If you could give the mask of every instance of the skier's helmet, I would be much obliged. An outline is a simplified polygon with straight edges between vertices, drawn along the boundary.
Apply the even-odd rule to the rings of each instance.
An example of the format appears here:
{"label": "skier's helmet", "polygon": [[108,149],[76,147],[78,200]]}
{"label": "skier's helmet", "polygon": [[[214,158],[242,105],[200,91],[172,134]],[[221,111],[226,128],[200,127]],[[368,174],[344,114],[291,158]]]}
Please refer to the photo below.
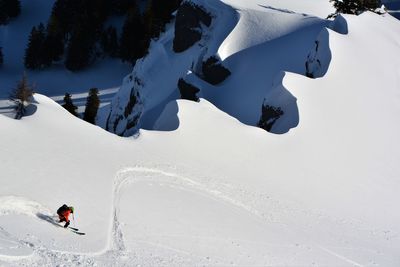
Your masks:
{"label": "skier's helmet", "polygon": [[71,206],[70,209],[73,214],[74,212],[74,207]]}

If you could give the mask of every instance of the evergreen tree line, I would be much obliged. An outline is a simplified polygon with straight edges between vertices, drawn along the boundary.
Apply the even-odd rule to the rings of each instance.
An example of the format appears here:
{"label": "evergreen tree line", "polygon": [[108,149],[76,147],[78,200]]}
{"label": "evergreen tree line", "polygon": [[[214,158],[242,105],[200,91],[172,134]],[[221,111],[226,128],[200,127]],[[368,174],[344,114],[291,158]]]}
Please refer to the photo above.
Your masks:
{"label": "evergreen tree line", "polygon": [[[133,64],[136,60],[146,55],[151,38],[157,38],[164,30],[167,23],[171,20],[173,11],[177,9],[182,0],[148,0],[146,10],[140,10],[137,0],[55,0],[50,18],[46,26],[41,24],[32,28],[25,54],[25,66],[29,69],[39,69],[49,67],[55,62],[63,60],[66,68],[72,71],[78,71],[92,64],[98,56],[118,57],[122,60]],[[116,28],[112,26],[105,27],[105,22],[111,16],[126,16],[120,37]]]}
{"label": "evergreen tree line", "polygon": [[357,15],[367,10],[373,11],[380,6],[381,3],[380,0],[330,0],[330,2],[333,2],[333,6],[334,6],[336,10],[336,14],[332,14],[328,17],[333,17],[339,13],[348,14],[353,14]]}
{"label": "evergreen tree line", "polygon": [[0,0],[0,25],[3,25],[8,24],[9,20],[18,16],[21,12],[21,5],[20,0]]}
{"label": "evergreen tree line", "polygon": [[[9,100],[14,103],[15,119],[20,119],[27,114],[27,107],[29,106],[33,99],[32,97],[34,93],[33,86],[29,84],[26,73],[24,73],[20,81],[18,81],[17,86],[13,88],[9,95]],[[95,124],[95,122],[99,106],[100,106],[99,92],[97,88],[91,88],[89,91],[86,103],[85,110],[83,114],[83,119],[90,123]],[[78,107],[74,105],[71,95],[67,92],[64,97],[64,103],[62,106],[74,116],[79,117],[79,115],[77,112]]]}
{"label": "evergreen tree line", "polygon": [[[90,123],[95,124],[98,109],[100,105],[100,100],[98,96],[99,92],[97,88],[91,88],[89,91],[88,96],[86,102],[85,110],[83,114],[83,120],[84,120]],[[79,114],[77,112],[78,107],[74,105],[71,95],[67,92],[64,97],[64,104],[61,106],[63,107],[73,115],[79,118]]]}
{"label": "evergreen tree line", "polygon": [[4,61],[3,52],[2,51],[2,47],[0,47],[0,67],[3,65]]}

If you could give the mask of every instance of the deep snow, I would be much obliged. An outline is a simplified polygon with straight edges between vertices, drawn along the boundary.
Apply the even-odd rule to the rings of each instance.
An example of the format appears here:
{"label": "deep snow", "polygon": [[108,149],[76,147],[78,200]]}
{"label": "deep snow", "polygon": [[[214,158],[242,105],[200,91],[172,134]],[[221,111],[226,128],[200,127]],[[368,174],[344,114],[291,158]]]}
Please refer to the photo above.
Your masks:
{"label": "deep snow", "polygon": [[[320,78],[310,79],[295,68],[285,72],[278,66],[266,93],[259,100],[283,106],[288,113],[277,122],[276,129],[287,129],[286,134],[276,135],[244,124],[221,109],[219,105],[203,99],[198,103],[181,100],[169,102],[154,123],[156,131],[141,130],[137,137],[121,138],[73,117],[49,98],[36,94],[35,113],[18,121],[0,115],[0,184],[0,266],[54,266],[58,265],[111,266],[353,266],[399,266],[400,216],[397,210],[400,170],[400,148],[397,141],[400,131],[397,121],[400,114],[400,65],[396,57],[400,50],[399,21],[388,15],[379,16],[368,12],[357,17],[346,15],[334,25],[312,17],[311,27],[295,28],[291,33],[270,40],[268,31],[243,44],[243,51],[230,53],[231,65],[241,57],[250,69],[235,67],[237,77],[261,79],[265,70],[260,62],[269,54],[267,47],[278,47],[308,34],[321,42],[323,49],[310,56],[325,60]],[[253,0],[249,6],[230,18],[239,18],[238,25],[253,25],[252,29],[264,29],[259,25],[271,17],[290,23],[286,16],[306,17],[298,14],[251,7]],[[75,207],[75,226],[86,232],[87,236],[78,236],[46,221],[63,202]],[[309,13],[310,1],[280,1],[276,8],[294,10],[296,4],[302,7],[295,12]],[[303,60],[314,47],[311,40],[309,50],[300,51],[301,63],[296,60],[296,52],[289,65],[304,64]],[[239,21],[263,16],[260,9],[265,11],[266,18],[251,22]],[[246,36],[234,29],[227,37]],[[190,75],[192,80],[201,83],[199,79]],[[222,88],[228,90],[228,80]],[[258,33],[249,31],[249,37]]]}

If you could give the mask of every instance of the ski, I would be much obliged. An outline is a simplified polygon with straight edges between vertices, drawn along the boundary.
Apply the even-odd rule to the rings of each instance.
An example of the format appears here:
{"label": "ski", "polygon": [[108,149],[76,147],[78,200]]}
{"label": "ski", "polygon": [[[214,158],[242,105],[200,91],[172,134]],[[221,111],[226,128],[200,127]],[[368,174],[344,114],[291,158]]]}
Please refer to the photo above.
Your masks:
{"label": "ski", "polygon": [[87,234],[82,232],[76,231],[71,229],[71,232],[79,235],[85,235]]}
{"label": "ski", "polygon": [[79,229],[74,227],[66,227],[72,231],[70,232],[72,232],[79,235],[85,235],[85,233],[79,231]]}

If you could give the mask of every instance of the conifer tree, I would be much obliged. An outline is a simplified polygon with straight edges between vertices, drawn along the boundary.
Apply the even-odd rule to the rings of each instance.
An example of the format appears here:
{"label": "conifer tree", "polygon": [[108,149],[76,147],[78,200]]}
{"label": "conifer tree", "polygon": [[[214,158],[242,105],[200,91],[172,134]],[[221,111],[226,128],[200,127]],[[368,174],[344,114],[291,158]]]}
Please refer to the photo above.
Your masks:
{"label": "conifer tree", "polygon": [[94,34],[91,30],[84,26],[80,27],[78,25],[76,29],[73,33],[68,45],[65,64],[66,68],[72,71],[77,71],[83,69],[88,66],[91,62],[93,58],[93,54],[95,42]]}
{"label": "conifer tree", "polygon": [[96,88],[91,88],[89,91],[89,95],[88,95],[85,109],[83,119],[88,122],[94,124],[95,124],[95,120],[97,115],[98,107],[99,109],[100,101],[98,95],[98,89]]}
{"label": "conifer tree", "polygon": [[149,30],[148,31],[151,37],[159,37],[160,33],[164,31],[166,25],[172,18],[172,14],[179,6],[182,0],[171,0],[167,1],[163,0],[149,0],[145,14],[146,18],[146,25]]}
{"label": "conifer tree", "polygon": [[74,105],[70,94],[68,93],[66,93],[63,100],[64,100],[64,104],[61,106],[63,107],[73,115],[77,117],[78,115],[76,109],[77,111],[77,106]]}
{"label": "conifer tree", "polygon": [[8,23],[8,19],[9,19],[8,15],[4,6],[5,5],[5,1],[4,0],[0,0],[0,25],[6,24]]}
{"label": "conifer tree", "polygon": [[65,40],[69,40],[70,34],[74,28],[74,24],[76,23],[78,14],[83,11],[80,7],[80,0],[56,0],[53,6],[51,16],[52,19],[57,20],[58,32],[60,32]]}
{"label": "conifer tree", "polygon": [[116,15],[121,15],[126,14],[128,10],[136,5],[136,1],[134,0],[111,0],[111,5],[112,13]]}
{"label": "conifer tree", "polygon": [[2,66],[4,62],[4,58],[2,50],[2,47],[0,47],[0,68]]}
{"label": "conifer tree", "polygon": [[31,69],[35,69],[39,68],[43,66],[42,55],[43,49],[43,45],[45,38],[44,26],[41,22],[37,28],[34,26],[31,31],[29,38],[27,50],[26,48],[25,52],[24,63],[26,68]]}
{"label": "conifer tree", "polygon": [[63,35],[60,28],[59,23],[56,17],[51,16],[46,28],[46,36],[43,45],[43,55],[42,59],[45,65],[47,66],[51,65],[53,61],[59,61],[64,53],[64,42]]}
{"label": "conifer tree", "polygon": [[20,0],[0,0],[0,25],[3,24],[7,24],[9,20],[18,16],[21,12],[21,5]]}
{"label": "conifer tree", "polygon": [[26,112],[26,108],[29,104],[33,95],[33,91],[32,87],[28,84],[26,73],[24,73],[22,78],[18,83],[16,88],[11,92],[9,97],[11,101],[15,103],[15,113],[16,111],[15,119],[21,119],[23,115],[24,116]]}
{"label": "conifer tree", "polygon": [[21,12],[21,5],[20,0],[3,0],[6,4],[6,9],[10,18],[14,18],[18,16]]}
{"label": "conifer tree", "polygon": [[127,17],[123,26],[123,29],[120,41],[120,56],[123,61],[127,61],[133,63],[138,59],[146,55],[148,48],[150,40],[146,33],[144,25],[143,18],[138,10],[137,5],[128,12]]}
{"label": "conifer tree", "polygon": [[335,14],[330,15],[330,17],[334,16],[339,13],[348,14],[355,14],[357,15],[363,11],[368,10],[373,10],[379,7],[380,1],[378,0],[330,0],[330,2],[333,2],[333,6],[334,6],[336,10]]}
{"label": "conifer tree", "polygon": [[147,35],[149,39],[152,38],[157,38],[163,30],[163,23],[161,18],[157,11],[157,8],[155,8],[156,4],[154,1],[150,0],[148,2],[148,4],[144,14],[144,18],[145,30]]}
{"label": "conifer tree", "polygon": [[112,57],[117,57],[118,55],[118,48],[119,50],[118,43],[118,39],[116,27],[110,26],[105,30],[103,31],[101,36],[100,43],[104,53],[107,54]]}

